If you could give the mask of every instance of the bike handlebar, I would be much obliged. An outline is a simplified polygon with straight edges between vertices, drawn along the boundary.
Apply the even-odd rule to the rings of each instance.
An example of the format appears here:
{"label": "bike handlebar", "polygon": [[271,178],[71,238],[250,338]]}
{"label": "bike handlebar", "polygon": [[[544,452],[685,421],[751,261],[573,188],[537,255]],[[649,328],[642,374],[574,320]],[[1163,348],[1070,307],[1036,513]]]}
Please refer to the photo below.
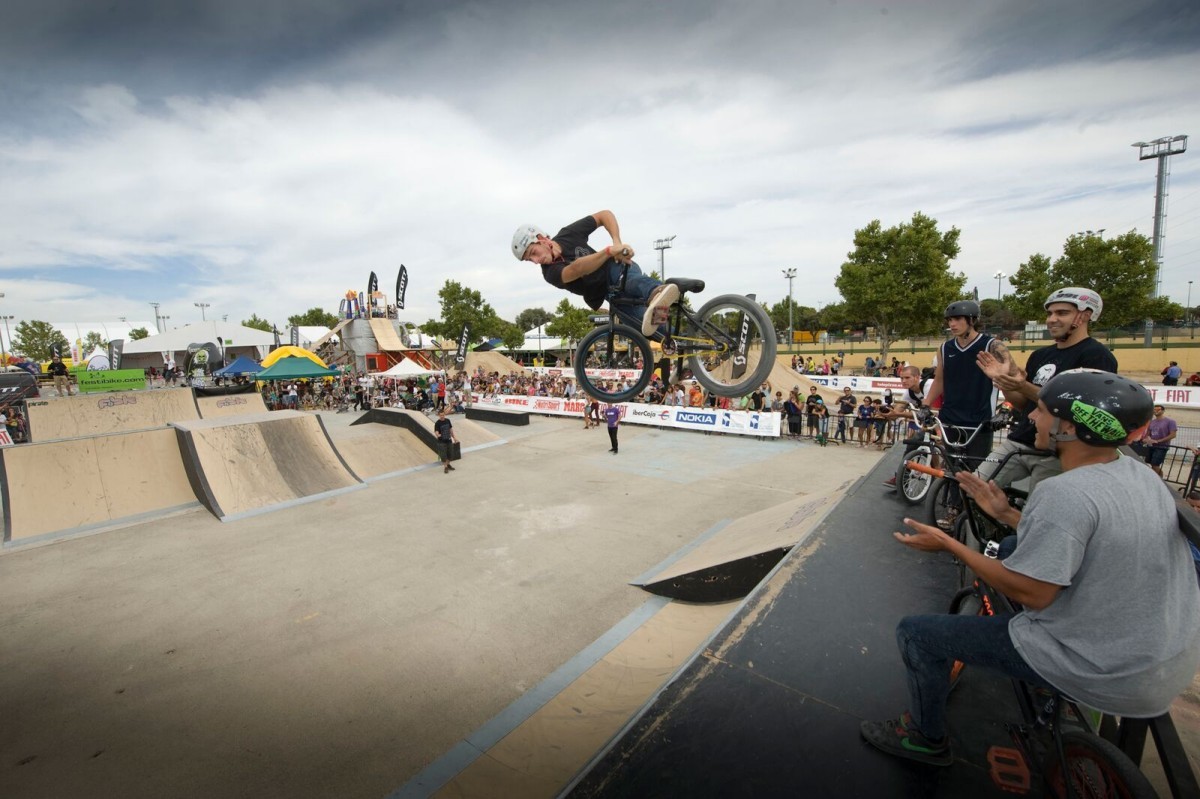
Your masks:
{"label": "bike handlebar", "polygon": [[936,478],[941,478],[947,476],[943,469],[932,467],[913,461],[906,461],[906,467],[910,470],[930,475]]}

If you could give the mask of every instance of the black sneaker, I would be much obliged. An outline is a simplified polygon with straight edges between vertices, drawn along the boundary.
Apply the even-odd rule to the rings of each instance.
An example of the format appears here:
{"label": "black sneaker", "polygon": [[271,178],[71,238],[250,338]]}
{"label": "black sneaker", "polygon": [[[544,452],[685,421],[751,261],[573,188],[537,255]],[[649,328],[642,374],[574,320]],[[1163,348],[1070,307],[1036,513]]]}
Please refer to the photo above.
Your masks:
{"label": "black sneaker", "polygon": [[953,757],[947,738],[937,743],[929,741],[917,730],[911,726],[911,714],[906,713],[898,719],[892,719],[880,722],[863,721],[859,727],[863,739],[876,748],[888,754],[931,765],[942,767],[952,765]]}

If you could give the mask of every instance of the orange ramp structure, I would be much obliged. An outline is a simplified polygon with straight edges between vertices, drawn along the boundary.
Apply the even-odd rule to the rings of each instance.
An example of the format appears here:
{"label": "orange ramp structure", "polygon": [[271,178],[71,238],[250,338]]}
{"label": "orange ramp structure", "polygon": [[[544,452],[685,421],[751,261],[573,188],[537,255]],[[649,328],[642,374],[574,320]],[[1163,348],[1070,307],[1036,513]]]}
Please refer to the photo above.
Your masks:
{"label": "orange ramp structure", "polygon": [[352,470],[334,447],[319,416],[295,411],[278,411],[269,413],[173,423],[189,479],[196,496],[215,516],[225,522],[362,488],[366,485]]}
{"label": "orange ramp structure", "polygon": [[[199,507],[184,468],[174,430],[164,428],[59,440],[0,449],[0,486],[4,507],[4,545],[26,544],[38,540],[107,529],[170,513]],[[171,392],[189,396],[190,392]]]}

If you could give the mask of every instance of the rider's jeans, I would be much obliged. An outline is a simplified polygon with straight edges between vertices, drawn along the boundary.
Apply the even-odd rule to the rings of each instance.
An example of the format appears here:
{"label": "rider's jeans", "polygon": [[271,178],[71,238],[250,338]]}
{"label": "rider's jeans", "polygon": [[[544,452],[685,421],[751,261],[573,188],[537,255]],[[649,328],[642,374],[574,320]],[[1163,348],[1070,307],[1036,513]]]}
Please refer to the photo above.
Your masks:
{"label": "rider's jeans", "polygon": [[[636,319],[639,327],[646,310],[646,304],[653,289],[660,285],[661,281],[643,274],[639,266],[635,263],[630,263],[624,291],[622,297],[637,301],[637,306],[622,306],[621,311],[630,315]],[[619,285],[623,269],[622,264],[612,259],[608,264],[608,279],[610,290],[615,291]]]}
{"label": "rider's jeans", "polygon": [[928,739],[938,741],[946,736],[945,709],[950,687],[950,673],[953,662],[958,659],[967,665],[981,667],[1022,680],[1034,686],[1053,687],[1036,673],[1015,649],[1008,632],[1009,615],[980,616],[939,614],[904,617],[897,627],[897,640],[907,671],[911,710],[915,726]]}

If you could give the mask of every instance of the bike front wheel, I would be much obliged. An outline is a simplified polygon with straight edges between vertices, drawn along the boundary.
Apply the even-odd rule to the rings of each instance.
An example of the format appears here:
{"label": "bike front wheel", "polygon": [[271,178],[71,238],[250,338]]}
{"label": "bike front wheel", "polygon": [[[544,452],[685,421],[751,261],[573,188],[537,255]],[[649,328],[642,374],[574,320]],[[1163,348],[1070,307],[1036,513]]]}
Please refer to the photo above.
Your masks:
{"label": "bike front wheel", "polygon": [[[650,342],[638,332],[621,324],[596,328],[582,338],[575,353],[574,370],[579,386],[590,396],[609,403],[626,401],[640,394],[649,383],[654,365]],[[626,387],[629,370],[639,370],[638,362],[642,364],[640,373]]]}
{"label": "bike front wheel", "polygon": [[920,504],[927,496],[934,479],[931,475],[909,469],[906,465],[909,460],[929,467],[933,460],[934,454],[931,448],[927,446],[920,446],[907,454],[901,462],[897,471],[896,482],[897,492],[904,502],[911,505]]}
{"label": "bike front wheel", "polygon": [[1144,774],[1117,746],[1093,733],[1080,731],[1062,732],[1063,754],[1065,758],[1072,792],[1068,792],[1061,759],[1053,748],[1047,753],[1046,780],[1052,795],[1058,797],[1119,797],[1123,799],[1141,799],[1158,795]]}
{"label": "bike front wheel", "polygon": [[687,364],[696,380],[710,393],[726,397],[740,397],[750,394],[766,380],[775,363],[776,343],[773,326],[765,310],[753,300],[741,295],[721,295],[706,303],[698,312],[699,329],[687,331],[678,335],[680,344],[700,351],[687,357]]}

